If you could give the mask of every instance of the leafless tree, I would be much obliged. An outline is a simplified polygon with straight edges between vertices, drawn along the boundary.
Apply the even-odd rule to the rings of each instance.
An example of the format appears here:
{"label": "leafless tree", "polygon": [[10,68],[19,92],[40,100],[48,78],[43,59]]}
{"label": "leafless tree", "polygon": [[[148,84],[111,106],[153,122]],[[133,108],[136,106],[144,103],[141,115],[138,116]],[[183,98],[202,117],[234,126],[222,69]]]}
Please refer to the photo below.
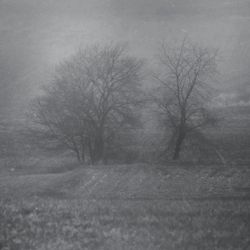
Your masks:
{"label": "leafless tree", "polygon": [[36,100],[35,109],[35,116],[37,121],[44,126],[70,149],[74,151],[80,161],[84,161],[87,156],[94,163],[105,159],[105,151],[107,144],[112,142],[111,138],[120,130],[126,126],[131,126],[136,119],[134,109],[140,101],[140,72],[142,65],[141,61],[128,55],[125,46],[118,45],[116,46],[97,47],[99,46],[90,47],[84,50],[80,50],[72,57],[59,65],[54,79],[49,86],[45,88],[44,95]]}
{"label": "leafless tree", "polygon": [[199,47],[198,45],[193,44],[186,39],[184,39],[180,45],[173,48],[168,48],[166,44],[163,44],[160,49],[159,60],[161,70],[159,74],[154,74],[154,77],[159,84],[160,82],[157,95],[155,99],[165,120],[165,126],[169,125],[172,130],[172,135],[169,143],[173,148],[173,153],[172,157],[174,160],[179,159],[181,150],[184,142],[188,135],[194,134],[194,130],[198,130],[214,122],[215,120],[213,115],[209,110],[208,105],[212,95],[212,89],[209,81],[213,80],[216,73],[216,59],[217,51],[212,51],[206,48]]}

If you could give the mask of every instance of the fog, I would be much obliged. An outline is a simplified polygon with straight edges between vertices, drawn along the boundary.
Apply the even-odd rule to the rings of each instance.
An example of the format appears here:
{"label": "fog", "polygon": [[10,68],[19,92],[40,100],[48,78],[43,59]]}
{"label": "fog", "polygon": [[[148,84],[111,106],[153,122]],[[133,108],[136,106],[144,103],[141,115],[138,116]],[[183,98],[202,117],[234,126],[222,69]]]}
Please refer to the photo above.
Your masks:
{"label": "fog", "polygon": [[250,98],[249,82],[250,78],[249,68],[250,62],[250,46],[249,42],[250,36],[250,2],[246,0],[157,0],[136,0],[132,1],[112,0],[99,1],[95,0],[46,0],[42,1],[34,0],[1,0],[0,5],[0,73],[1,89],[1,111],[13,115],[24,110],[28,102],[37,92],[40,86],[48,81],[50,75],[56,64],[71,55],[79,46],[83,47],[94,43],[103,44],[111,42],[128,42],[131,53],[139,57],[146,58],[150,63],[157,50],[160,42],[177,40],[187,36],[193,41],[206,46],[219,49],[220,57],[219,65],[220,73],[218,87],[221,91],[223,98],[229,98],[247,102]]}
{"label": "fog", "polygon": [[0,249],[49,249],[53,250],[108,249],[154,250],[159,249],[249,249],[250,209],[250,23],[250,0],[0,0]]}

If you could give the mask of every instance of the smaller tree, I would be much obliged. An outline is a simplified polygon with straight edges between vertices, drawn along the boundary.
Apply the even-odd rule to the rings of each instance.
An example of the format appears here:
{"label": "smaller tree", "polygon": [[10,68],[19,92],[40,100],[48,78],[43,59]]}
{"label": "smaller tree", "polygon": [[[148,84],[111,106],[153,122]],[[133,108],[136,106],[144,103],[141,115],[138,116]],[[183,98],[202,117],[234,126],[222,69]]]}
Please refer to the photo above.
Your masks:
{"label": "smaller tree", "polygon": [[213,80],[216,72],[216,58],[217,52],[195,45],[184,39],[181,44],[182,45],[172,48],[168,48],[164,43],[160,49],[159,60],[161,70],[159,74],[153,74],[156,81],[160,84],[155,97],[155,100],[161,112],[161,115],[164,119],[165,127],[171,129],[172,133],[169,144],[173,149],[172,158],[175,160],[179,159],[182,146],[188,135],[196,134],[193,131],[197,131],[216,121],[209,108],[209,102],[211,101],[212,93],[211,85],[209,85],[209,80]]}

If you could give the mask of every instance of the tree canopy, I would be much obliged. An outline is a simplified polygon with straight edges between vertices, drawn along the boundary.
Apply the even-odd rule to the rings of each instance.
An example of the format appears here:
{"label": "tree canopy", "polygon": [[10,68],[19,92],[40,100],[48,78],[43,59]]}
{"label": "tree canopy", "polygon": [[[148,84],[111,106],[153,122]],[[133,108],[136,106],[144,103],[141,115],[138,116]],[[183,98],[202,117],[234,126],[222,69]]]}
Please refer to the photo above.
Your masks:
{"label": "tree canopy", "polygon": [[53,81],[45,88],[43,96],[39,97],[36,101],[35,107],[36,121],[45,127],[59,140],[76,153],[77,157],[80,161],[85,161],[87,157],[92,162],[104,160],[105,156],[105,150],[108,143],[112,143],[112,139],[118,131],[127,126],[133,125],[136,121],[135,108],[140,101],[140,73],[142,62],[128,55],[125,47],[120,45],[101,47],[95,46],[82,50],[80,49],[74,56],[60,64],[58,67]]}

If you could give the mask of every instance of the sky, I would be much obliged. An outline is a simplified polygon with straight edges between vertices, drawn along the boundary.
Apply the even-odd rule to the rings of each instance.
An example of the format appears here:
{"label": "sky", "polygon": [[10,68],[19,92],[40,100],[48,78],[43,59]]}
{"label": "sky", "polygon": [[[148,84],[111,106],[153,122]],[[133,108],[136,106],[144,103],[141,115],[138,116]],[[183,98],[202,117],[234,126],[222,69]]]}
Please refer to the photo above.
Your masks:
{"label": "sky", "polygon": [[157,53],[157,49],[162,41],[168,42],[177,41],[186,36],[191,40],[204,46],[219,49],[219,67],[220,73],[218,87],[222,93],[221,98],[236,99],[246,102],[250,100],[250,0],[98,0],[0,0],[0,82],[1,86],[0,101],[0,110],[20,106],[34,97],[38,88],[49,80],[55,66],[75,52],[78,48],[93,44],[106,44],[112,42],[127,42],[131,53],[137,57],[146,58],[149,63],[153,61],[153,57]]}

